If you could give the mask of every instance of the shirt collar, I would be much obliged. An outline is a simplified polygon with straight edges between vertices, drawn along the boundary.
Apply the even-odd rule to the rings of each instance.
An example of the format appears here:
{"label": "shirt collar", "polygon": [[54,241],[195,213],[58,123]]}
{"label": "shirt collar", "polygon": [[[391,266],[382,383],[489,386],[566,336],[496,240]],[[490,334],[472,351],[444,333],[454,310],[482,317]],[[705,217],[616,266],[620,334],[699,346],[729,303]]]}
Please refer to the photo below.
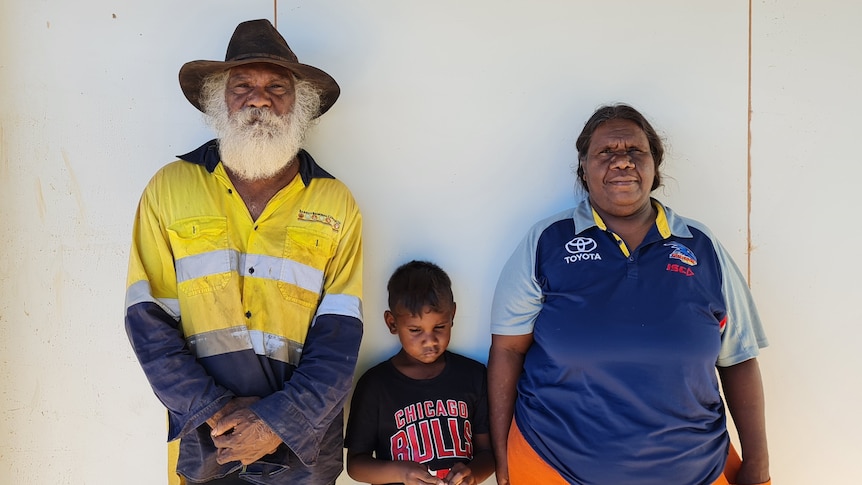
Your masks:
{"label": "shirt collar", "polygon": [[[209,173],[212,173],[221,161],[219,152],[217,139],[212,139],[191,152],[178,156],[178,158],[188,162],[204,166]],[[305,186],[308,186],[312,178],[335,178],[319,166],[311,156],[302,148],[298,154],[299,164],[299,173]]]}
{"label": "shirt collar", "polygon": [[[651,202],[657,211],[655,226],[662,238],[666,239],[672,236],[687,238],[693,237],[685,221],[668,207],[657,200],[651,198]],[[596,227],[602,230],[607,230],[607,226],[598,214],[592,207],[587,196],[574,208],[573,218],[575,226],[575,232],[578,234],[592,227]]]}

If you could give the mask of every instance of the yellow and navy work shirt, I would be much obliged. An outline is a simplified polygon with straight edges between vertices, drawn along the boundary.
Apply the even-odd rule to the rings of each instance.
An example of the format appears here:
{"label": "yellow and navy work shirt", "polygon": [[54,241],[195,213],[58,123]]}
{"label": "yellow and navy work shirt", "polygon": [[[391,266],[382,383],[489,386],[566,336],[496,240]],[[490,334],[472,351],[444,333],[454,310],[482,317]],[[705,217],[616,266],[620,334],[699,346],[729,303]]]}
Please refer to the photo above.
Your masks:
{"label": "yellow and navy work shirt", "polygon": [[215,139],[157,171],[142,195],[134,226],[126,296],[126,328],[134,350],[157,396],[169,410],[169,440],[181,438],[177,473],[196,481],[220,476],[240,467],[238,462],[219,467],[205,421],[234,395],[262,397],[252,408],[286,443],[276,454],[265,457],[261,474],[287,465],[292,452],[306,465],[315,464],[320,444],[327,433],[341,433],[343,405],[350,390],[362,331],[362,256],[360,212],[347,187],[320,168],[306,151],[299,152],[299,175],[271,199],[257,220],[253,220],[220,162]]}
{"label": "yellow and navy work shirt", "polygon": [[703,224],[680,216],[653,199],[658,218],[638,248],[630,248],[605,225],[586,199],[578,206],[537,223],[527,234],[502,271],[493,300],[491,332],[500,335],[533,335],[533,343],[526,354],[515,406],[515,421],[527,442],[570,483],[696,484],[714,482],[723,471],[728,445],[725,412],[716,375],[716,366],[730,366],[757,356],[767,340],[746,283],[730,256]]}

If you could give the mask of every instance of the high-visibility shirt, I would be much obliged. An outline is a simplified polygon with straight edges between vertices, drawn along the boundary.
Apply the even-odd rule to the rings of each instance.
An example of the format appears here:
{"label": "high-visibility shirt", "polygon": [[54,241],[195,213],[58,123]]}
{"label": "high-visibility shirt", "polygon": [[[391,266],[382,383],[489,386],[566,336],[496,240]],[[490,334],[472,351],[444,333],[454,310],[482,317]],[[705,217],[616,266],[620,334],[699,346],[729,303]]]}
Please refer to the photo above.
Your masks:
{"label": "high-visibility shirt", "polygon": [[127,283],[126,328],[137,356],[155,392],[169,410],[169,440],[181,437],[178,473],[193,479],[207,479],[231,470],[237,463],[219,466],[207,458],[214,451],[203,423],[233,396],[265,397],[251,408],[282,438],[288,448],[277,453],[285,465],[291,452],[307,465],[316,462],[318,445],[341,413],[350,389],[361,335],[362,255],[360,211],[346,186],[319,167],[306,151],[299,152],[299,175],[273,197],[254,221],[219,161],[217,143],[213,140],[158,171],[144,190],[135,220]]}

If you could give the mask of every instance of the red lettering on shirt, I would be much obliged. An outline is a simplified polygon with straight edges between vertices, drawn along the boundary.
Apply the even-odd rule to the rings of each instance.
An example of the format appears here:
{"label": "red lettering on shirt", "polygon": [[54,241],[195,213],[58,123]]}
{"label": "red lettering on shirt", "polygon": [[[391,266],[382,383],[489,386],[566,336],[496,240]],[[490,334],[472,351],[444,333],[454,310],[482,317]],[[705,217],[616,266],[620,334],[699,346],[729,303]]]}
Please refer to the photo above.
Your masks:
{"label": "red lettering on shirt", "polygon": [[674,272],[690,277],[695,274],[690,267],[682,265],[676,264],[672,264],[668,263],[666,269],[667,271]]}

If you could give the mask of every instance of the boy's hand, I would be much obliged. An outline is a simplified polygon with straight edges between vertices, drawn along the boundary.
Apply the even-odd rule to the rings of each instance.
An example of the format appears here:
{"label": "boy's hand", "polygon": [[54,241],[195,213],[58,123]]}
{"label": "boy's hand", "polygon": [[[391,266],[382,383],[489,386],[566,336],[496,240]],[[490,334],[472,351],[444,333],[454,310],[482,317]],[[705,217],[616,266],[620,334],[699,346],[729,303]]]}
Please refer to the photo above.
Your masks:
{"label": "boy's hand", "polygon": [[404,485],[446,485],[446,482],[436,477],[429,472],[428,468],[416,462],[406,461],[397,462],[401,467],[404,474],[403,481]]}
{"label": "boy's hand", "polygon": [[471,470],[465,463],[456,463],[451,469],[444,480],[444,485],[476,485],[477,483],[476,479],[473,475]]}

